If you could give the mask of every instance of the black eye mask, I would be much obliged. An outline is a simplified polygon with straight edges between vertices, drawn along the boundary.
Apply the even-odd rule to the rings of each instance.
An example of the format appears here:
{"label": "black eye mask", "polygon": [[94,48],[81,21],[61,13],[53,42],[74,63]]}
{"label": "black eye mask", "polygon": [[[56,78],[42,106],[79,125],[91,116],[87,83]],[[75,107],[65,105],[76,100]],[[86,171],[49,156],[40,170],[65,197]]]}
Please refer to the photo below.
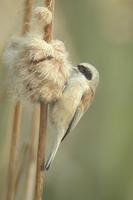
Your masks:
{"label": "black eye mask", "polygon": [[82,74],[89,80],[93,79],[92,78],[92,74],[90,70],[86,67],[83,65],[77,65],[77,67]]}

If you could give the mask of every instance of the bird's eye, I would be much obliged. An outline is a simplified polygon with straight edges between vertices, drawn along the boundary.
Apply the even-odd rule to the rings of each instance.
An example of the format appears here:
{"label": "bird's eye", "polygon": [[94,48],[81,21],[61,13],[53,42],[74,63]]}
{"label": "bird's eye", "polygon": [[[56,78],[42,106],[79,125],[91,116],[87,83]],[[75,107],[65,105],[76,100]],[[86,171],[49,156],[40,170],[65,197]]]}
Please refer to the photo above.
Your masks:
{"label": "bird's eye", "polygon": [[83,65],[77,65],[78,68],[81,73],[89,80],[93,79],[92,78],[92,73],[89,68],[88,68]]}

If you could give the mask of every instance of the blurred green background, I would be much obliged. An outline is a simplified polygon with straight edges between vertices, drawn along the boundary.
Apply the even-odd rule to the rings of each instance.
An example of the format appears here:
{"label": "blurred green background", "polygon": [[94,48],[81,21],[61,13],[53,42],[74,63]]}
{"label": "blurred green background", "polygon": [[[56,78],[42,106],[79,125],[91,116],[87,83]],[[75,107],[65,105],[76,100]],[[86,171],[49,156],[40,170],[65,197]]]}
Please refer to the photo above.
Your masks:
{"label": "blurred green background", "polygon": [[[92,200],[133,200],[133,147],[132,143],[133,139],[133,124],[132,120],[133,116],[133,77],[132,79],[133,71],[133,1],[129,0],[79,0],[73,1],[67,0],[57,0],[55,10],[55,37],[64,41],[68,51],[70,59],[75,64],[82,62],[89,62],[98,68],[100,75],[100,84],[98,88],[95,100],[91,107],[79,123],[74,132],[69,135],[60,148],[52,167],[47,173],[45,186],[44,199],[57,200],[70,200],[74,199],[79,200],[83,199]],[[12,102],[6,88],[7,71],[1,63],[0,72],[0,159],[0,191],[4,190],[9,148],[9,131],[11,127],[10,123],[12,110]],[[4,46],[10,35],[21,30],[21,24],[23,12],[23,1],[11,0],[1,0],[0,13],[0,22],[1,26],[0,37],[0,52],[2,53]],[[25,118],[29,115],[30,109],[27,109],[23,118],[22,130],[28,134],[27,122]],[[38,5],[44,5],[40,1],[34,3]],[[23,134],[23,140],[26,140],[26,134]]]}

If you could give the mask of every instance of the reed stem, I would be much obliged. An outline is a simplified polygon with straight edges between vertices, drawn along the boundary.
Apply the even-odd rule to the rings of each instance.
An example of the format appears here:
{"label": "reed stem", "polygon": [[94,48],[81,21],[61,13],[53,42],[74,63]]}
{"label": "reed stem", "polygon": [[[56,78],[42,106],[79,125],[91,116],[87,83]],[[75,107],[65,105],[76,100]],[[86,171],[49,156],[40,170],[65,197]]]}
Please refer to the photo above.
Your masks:
{"label": "reed stem", "polygon": [[[11,137],[10,153],[9,158],[9,165],[7,175],[7,181],[8,179],[7,188],[7,200],[14,200],[15,198],[15,190],[16,172],[16,163],[17,151],[17,147],[19,139],[20,129],[21,124],[22,106],[20,101],[17,101],[14,110],[13,123]],[[24,17],[22,31],[22,35],[26,34],[29,31],[30,27],[31,18],[32,12],[32,8],[33,0],[25,0]]]}
{"label": "reed stem", "polygon": [[[43,189],[45,180],[44,181],[45,176],[44,171],[45,153],[46,136],[47,122],[47,117],[48,105],[43,103],[40,103],[40,119],[39,136],[38,150],[37,157],[37,167],[36,178],[35,195],[35,200],[41,200],[42,198]],[[44,40],[48,42],[50,42],[52,40],[53,32],[53,21],[52,23],[46,26],[44,30]],[[46,5],[52,13],[53,15],[54,13],[54,0],[47,0],[45,1]]]}

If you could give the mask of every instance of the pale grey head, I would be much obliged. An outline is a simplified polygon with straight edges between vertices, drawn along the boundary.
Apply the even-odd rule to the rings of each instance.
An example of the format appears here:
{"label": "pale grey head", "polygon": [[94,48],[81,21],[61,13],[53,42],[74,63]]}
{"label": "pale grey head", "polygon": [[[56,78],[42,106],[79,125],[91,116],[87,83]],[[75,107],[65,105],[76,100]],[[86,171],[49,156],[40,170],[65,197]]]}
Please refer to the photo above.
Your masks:
{"label": "pale grey head", "polygon": [[83,74],[88,81],[90,86],[95,93],[95,91],[98,85],[99,81],[99,73],[97,69],[95,67],[88,63],[81,63],[77,65],[78,70]]}

